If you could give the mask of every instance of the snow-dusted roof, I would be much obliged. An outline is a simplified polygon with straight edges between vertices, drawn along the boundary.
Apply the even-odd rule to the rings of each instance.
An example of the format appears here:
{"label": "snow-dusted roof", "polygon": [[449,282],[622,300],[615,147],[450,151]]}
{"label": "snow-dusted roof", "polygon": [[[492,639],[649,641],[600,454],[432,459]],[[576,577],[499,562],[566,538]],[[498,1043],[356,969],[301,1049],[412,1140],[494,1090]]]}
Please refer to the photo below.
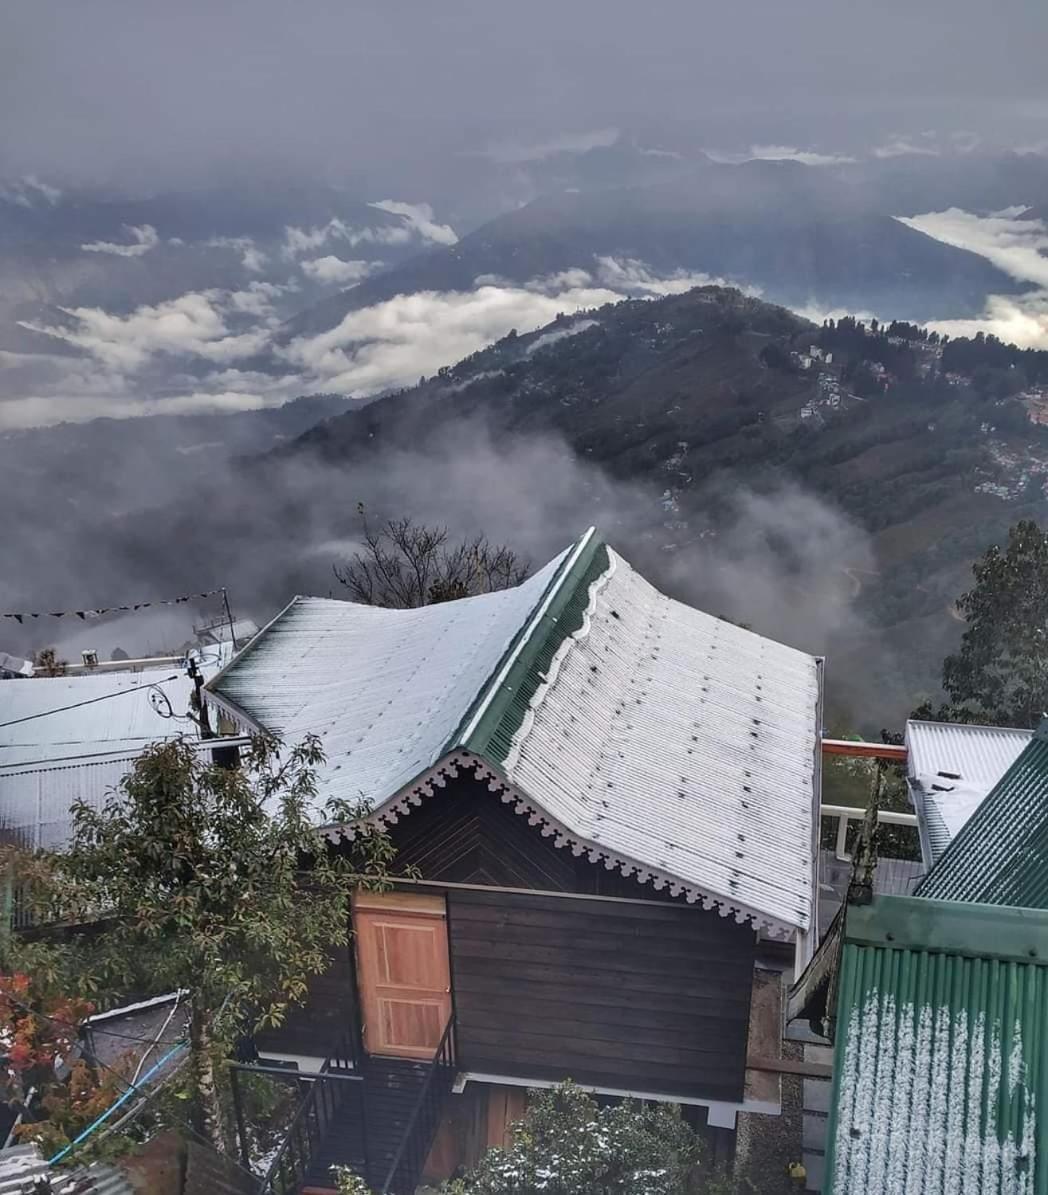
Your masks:
{"label": "snow-dusted roof", "polygon": [[838,990],[836,1059],[829,1125],[826,1185],[836,1195],[896,1195],[908,1191],[942,1195],[1017,1195],[1048,1190],[1048,1119],[1044,1106],[1048,1061],[1042,1042],[1048,1010],[1048,969],[1044,957],[1048,914],[1033,910],[907,897],[879,897],[869,906],[847,906]]}
{"label": "snow-dusted roof", "polygon": [[328,757],[320,778],[320,797],[366,797],[390,821],[404,815],[449,771],[476,764],[498,790],[561,845],[740,917],[784,934],[812,929],[821,683],[818,660],[663,596],[591,534],[515,590],[409,611],[382,610],[341,602],[297,598],[209,688],[209,695],[247,726],[254,723],[294,740],[309,731],[320,735]]}
{"label": "snow-dusted roof", "polygon": [[377,806],[437,761],[565,559],[565,552],[517,588],[410,610],[392,610],[336,600],[296,597],[205,690],[208,701],[228,710],[244,729],[263,728],[294,744],[310,733],[320,737],[327,758],[319,776],[322,799],[369,800]]}
{"label": "snow-dusted roof", "polygon": [[[79,799],[98,809],[131,768],[136,757],[150,743],[195,729],[186,719],[193,684],[182,665],[169,663],[164,666],[54,677],[38,677],[0,681],[0,830],[13,831],[30,847],[55,848],[67,843],[70,833],[70,807]],[[208,647],[199,656],[202,675],[214,674],[232,649]]]}
{"label": "snow-dusted roof", "polygon": [[1031,730],[910,720],[906,728],[909,785],[916,811],[924,861],[928,867],[933,866],[992,789],[1028,744],[1033,734]]}

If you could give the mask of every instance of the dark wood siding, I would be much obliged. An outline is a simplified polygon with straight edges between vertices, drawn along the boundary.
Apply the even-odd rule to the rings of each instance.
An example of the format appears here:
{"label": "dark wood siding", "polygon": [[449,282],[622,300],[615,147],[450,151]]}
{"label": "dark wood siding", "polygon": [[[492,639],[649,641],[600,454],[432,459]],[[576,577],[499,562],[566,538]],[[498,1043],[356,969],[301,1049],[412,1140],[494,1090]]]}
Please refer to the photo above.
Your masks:
{"label": "dark wood siding", "polygon": [[587,1085],[735,1101],[742,1097],[755,935],[733,922],[693,907],[574,899],[534,894],[448,890],[448,910],[460,1068],[479,1072],[558,1081],[569,1078]]}
{"label": "dark wood siding", "polygon": [[342,1042],[345,1035],[355,1022],[354,985],[348,948],[342,948],[330,968],[323,974],[311,978],[308,985],[308,997],[304,1004],[290,1008],[282,1025],[255,1034],[255,1046],[263,1056],[267,1050],[275,1053],[327,1058]]}
{"label": "dark wood siding", "polygon": [[604,867],[557,846],[483,784],[465,773],[449,783],[444,790],[425,801],[390,829],[397,851],[395,866],[402,870],[413,866],[426,880],[624,897],[684,904],[683,900]]}

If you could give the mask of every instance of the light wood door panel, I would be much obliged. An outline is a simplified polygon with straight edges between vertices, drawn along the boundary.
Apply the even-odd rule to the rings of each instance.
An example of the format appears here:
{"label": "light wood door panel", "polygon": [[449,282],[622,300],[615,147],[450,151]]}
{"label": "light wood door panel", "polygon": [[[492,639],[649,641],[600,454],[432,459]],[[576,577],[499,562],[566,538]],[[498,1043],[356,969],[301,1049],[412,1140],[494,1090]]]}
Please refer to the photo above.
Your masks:
{"label": "light wood door panel", "polygon": [[435,906],[433,897],[417,897],[417,905],[410,900],[411,894],[393,893],[388,898],[371,894],[354,903],[358,979],[364,1016],[364,1048],[371,1054],[427,1059],[434,1055],[451,1011],[450,979],[446,922],[441,905]]}

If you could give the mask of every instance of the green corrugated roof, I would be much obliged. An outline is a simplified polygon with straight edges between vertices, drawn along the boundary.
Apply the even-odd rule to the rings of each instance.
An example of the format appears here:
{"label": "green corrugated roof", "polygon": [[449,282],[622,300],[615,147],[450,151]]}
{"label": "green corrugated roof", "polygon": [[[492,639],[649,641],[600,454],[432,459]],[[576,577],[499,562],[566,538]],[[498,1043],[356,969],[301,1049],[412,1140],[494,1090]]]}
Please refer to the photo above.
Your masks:
{"label": "green corrugated roof", "polygon": [[1048,908],[1048,721],[1040,726],[1031,741],[978,808],[916,891],[918,896],[932,898],[1031,908]]}
{"label": "green corrugated roof", "polygon": [[495,764],[502,764],[508,756],[514,735],[523,722],[533,698],[546,677],[556,652],[567,639],[582,628],[592,584],[609,570],[610,562],[606,546],[592,530],[579,544],[552,582],[536,610],[537,615],[548,599],[548,604],[533,627],[530,622],[524,626],[489,683],[480,693],[448,748],[464,747]]}
{"label": "green corrugated roof", "polygon": [[910,1191],[930,1195],[1048,1193],[1048,945],[1048,912],[904,897],[881,897],[867,907],[852,906],[847,911],[837,1013],[837,1037],[825,1190],[830,1195],[891,1195]]}

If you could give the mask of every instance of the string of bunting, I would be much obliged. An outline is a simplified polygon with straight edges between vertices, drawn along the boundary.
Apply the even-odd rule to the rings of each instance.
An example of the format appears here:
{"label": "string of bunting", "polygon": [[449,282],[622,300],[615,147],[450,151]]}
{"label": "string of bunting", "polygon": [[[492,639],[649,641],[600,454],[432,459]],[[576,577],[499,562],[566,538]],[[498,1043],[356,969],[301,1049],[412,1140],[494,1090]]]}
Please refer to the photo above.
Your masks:
{"label": "string of bunting", "polygon": [[110,613],[125,612],[135,612],[152,607],[179,605],[195,600],[226,594],[225,587],[186,595],[171,599],[161,599],[131,604],[109,606],[100,608],[64,611],[30,612],[0,612],[0,617],[12,619],[21,624],[26,620],[45,618],[56,618],[75,617],[81,620],[99,617]]}

